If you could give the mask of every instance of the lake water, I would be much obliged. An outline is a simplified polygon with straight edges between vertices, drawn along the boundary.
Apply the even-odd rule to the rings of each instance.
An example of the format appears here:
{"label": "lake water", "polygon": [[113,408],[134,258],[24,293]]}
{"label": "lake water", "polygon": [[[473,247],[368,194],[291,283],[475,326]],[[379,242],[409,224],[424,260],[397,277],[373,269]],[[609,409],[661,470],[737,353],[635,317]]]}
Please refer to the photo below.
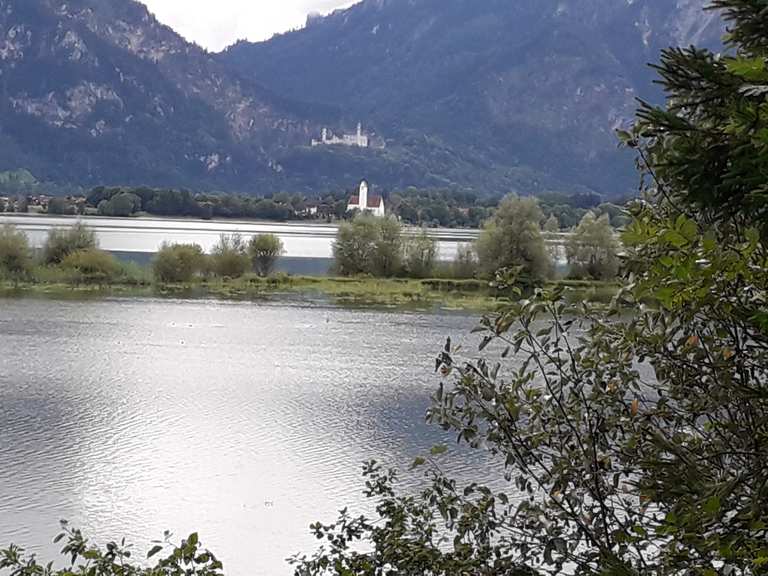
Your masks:
{"label": "lake water", "polygon": [[[208,252],[218,240],[221,234],[240,233],[247,237],[257,234],[268,233],[276,234],[282,239],[288,258],[327,259],[332,258],[332,245],[338,229],[336,225],[239,221],[205,221],[189,219],[125,218],[84,217],[79,219],[95,230],[102,248],[109,251],[121,252],[156,253],[163,242],[186,243],[198,243]],[[73,217],[0,214],[0,224],[9,223],[26,232],[34,245],[41,246],[48,232],[54,227],[71,225],[78,219]],[[447,260],[454,259],[459,245],[472,242],[479,233],[475,230],[430,229],[429,234],[437,240],[440,258]]]}
{"label": "lake water", "polygon": [[[472,350],[477,338],[469,335],[475,316],[363,311],[303,304],[121,299],[82,302],[30,299],[0,299],[0,545],[16,542],[49,557],[58,547],[45,544],[57,533],[59,518],[66,518],[100,543],[125,536],[143,553],[167,528],[180,538],[193,531],[224,561],[226,573],[235,576],[283,576],[292,573],[284,559],[297,552],[311,552],[317,544],[307,529],[314,520],[331,521],[342,506],[366,512],[360,475],[361,462],[373,458],[406,469],[412,460],[446,438],[442,432],[426,425],[423,417],[437,383],[433,360],[448,336]],[[481,455],[462,453],[450,458],[446,466],[459,478],[485,479],[499,474]],[[415,487],[419,478],[405,474],[404,485]]]}

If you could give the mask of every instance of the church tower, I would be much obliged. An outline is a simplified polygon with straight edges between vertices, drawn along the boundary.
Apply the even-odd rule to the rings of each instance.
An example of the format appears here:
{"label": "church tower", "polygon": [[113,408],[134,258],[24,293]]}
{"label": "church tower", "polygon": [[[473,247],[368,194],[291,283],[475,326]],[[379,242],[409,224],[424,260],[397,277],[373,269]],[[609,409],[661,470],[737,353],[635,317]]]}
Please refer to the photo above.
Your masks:
{"label": "church tower", "polygon": [[368,195],[369,187],[367,181],[363,180],[360,185],[359,192],[359,205],[363,211],[367,209],[368,205]]}

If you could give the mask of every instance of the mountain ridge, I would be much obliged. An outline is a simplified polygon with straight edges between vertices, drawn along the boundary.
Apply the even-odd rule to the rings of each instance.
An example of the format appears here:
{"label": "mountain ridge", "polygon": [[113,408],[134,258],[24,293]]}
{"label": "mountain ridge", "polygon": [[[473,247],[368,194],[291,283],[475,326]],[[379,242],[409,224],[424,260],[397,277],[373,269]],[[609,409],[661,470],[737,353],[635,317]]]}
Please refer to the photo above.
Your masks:
{"label": "mountain ridge", "polygon": [[[0,0],[0,169],[27,168],[43,179],[84,185],[117,184],[186,187],[197,190],[318,193],[347,187],[365,176],[385,190],[409,187],[454,188],[480,192],[596,191],[606,196],[625,194],[635,185],[631,155],[618,152],[612,130],[632,118],[636,97],[660,98],[645,63],[657,59],[660,48],[685,41],[715,47],[723,28],[715,14],[701,12],[704,0],[472,0],[367,0],[328,15],[309,19],[307,27],[257,44],[241,42],[218,54],[207,52],[159,22],[143,4],[134,0]],[[385,146],[369,149],[309,145],[326,127],[337,133],[353,131],[359,121]]]}

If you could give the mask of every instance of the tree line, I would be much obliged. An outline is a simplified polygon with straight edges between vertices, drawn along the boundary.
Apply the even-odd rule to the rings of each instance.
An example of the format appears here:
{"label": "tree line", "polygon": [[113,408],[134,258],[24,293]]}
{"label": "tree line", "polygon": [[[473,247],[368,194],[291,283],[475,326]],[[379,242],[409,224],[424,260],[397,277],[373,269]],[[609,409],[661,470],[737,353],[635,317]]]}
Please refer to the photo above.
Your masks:
{"label": "tree line", "polygon": [[[548,222],[538,199],[507,196],[486,222],[477,241],[460,246],[452,262],[439,262],[437,245],[424,228],[413,234],[394,217],[378,218],[368,215],[361,215],[341,225],[333,247],[335,272],[343,276],[368,275],[379,277],[403,277],[422,278],[437,277],[494,279],[500,270],[513,272],[521,284],[540,285],[554,277],[554,255],[546,240]],[[599,215],[588,210],[566,242],[565,251],[570,268],[569,277],[580,279],[611,280],[617,276],[621,246],[607,214]]]}
{"label": "tree line", "polygon": [[[194,217],[203,219],[226,218],[257,219],[276,221],[309,220],[337,221],[350,220],[356,215],[347,210],[349,198],[355,191],[341,190],[315,198],[283,192],[265,196],[252,195],[199,193],[181,189],[160,189],[148,187],[113,187],[97,186],[84,195],[76,190],[56,189],[59,194],[47,198],[47,213],[60,215],[95,214],[117,217],[127,217],[142,213],[160,216]],[[385,193],[387,211],[405,224],[419,227],[480,228],[495,212],[503,198],[498,195],[479,196],[475,193],[450,189],[425,189],[408,188]],[[597,194],[583,193],[569,195],[551,192],[540,195],[540,207],[550,230],[567,230],[576,227],[586,213],[591,211],[599,216],[607,214],[612,226],[619,229],[627,223],[627,217],[621,206],[605,201]],[[6,199],[0,201],[0,212],[27,212],[32,200],[48,193],[49,189],[40,184],[27,170],[0,173],[0,195]]]}

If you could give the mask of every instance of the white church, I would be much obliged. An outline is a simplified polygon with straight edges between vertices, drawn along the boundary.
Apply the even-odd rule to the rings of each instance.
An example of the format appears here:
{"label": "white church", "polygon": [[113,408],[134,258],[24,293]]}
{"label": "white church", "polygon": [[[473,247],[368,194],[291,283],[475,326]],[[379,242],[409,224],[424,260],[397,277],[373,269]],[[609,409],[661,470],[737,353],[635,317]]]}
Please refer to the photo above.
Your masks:
{"label": "white church", "polygon": [[369,194],[369,185],[367,181],[363,180],[360,185],[358,195],[351,197],[347,207],[347,211],[352,211],[357,210],[361,212],[367,212],[379,217],[385,217],[385,210],[384,199],[380,196]]}

